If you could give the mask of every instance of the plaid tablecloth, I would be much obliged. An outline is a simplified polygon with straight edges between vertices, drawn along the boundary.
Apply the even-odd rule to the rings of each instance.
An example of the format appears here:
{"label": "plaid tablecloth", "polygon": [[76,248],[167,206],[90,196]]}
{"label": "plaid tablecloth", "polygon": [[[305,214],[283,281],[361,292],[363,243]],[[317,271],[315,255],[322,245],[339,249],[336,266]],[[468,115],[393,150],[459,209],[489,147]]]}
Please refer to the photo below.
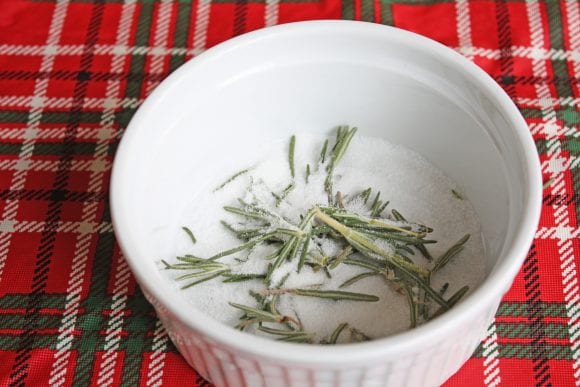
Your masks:
{"label": "plaid tablecloth", "polygon": [[353,0],[158,0],[60,0],[0,0],[0,385],[176,385],[209,386],[184,361],[176,351],[133,278],[115,242],[109,214],[108,190],[111,166],[118,142],[134,111],[159,82],[180,65],[207,48],[236,35],[272,24],[311,19],[356,19],[392,25],[428,36],[460,52],[494,77],[520,108],[536,141],[546,182],[542,218],[536,239],[522,269],[478,350],[459,372],[447,382],[446,386],[507,385],[580,386],[580,244],[578,239],[580,176],[580,5],[579,1]]}

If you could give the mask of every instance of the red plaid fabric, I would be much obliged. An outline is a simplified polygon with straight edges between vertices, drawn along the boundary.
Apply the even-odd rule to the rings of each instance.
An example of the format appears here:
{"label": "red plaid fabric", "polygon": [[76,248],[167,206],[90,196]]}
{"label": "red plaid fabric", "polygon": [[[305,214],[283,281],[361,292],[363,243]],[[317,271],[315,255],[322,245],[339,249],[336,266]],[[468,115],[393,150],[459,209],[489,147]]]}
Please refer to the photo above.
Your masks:
{"label": "red plaid fabric", "polygon": [[180,385],[209,386],[181,359],[137,286],[115,242],[110,221],[107,196],[111,165],[119,138],[136,108],[162,79],[184,62],[214,45],[239,34],[274,24],[313,19],[354,19],[392,25],[428,36],[460,52],[488,72],[511,96],[527,120],[541,158],[546,184],[541,224],[525,264],[476,353],[445,386],[505,385],[510,386],[538,385],[567,386],[580,385],[580,297],[578,280],[580,248],[578,239],[580,134],[580,7],[579,1],[355,0],[200,0],[184,1],[158,0],[0,0],[0,385]]}

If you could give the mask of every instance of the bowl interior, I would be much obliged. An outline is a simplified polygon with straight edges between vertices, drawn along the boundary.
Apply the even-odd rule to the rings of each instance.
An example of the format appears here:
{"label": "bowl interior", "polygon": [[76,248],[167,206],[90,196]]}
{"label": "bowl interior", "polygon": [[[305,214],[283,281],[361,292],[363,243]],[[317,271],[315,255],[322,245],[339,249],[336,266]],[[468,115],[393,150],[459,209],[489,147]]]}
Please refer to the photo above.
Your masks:
{"label": "bowl interior", "polygon": [[415,150],[443,170],[458,183],[479,214],[486,248],[488,275],[505,255],[524,216],[523,203],[530,184],[521,140],[513,129],[514,122],[490,90],[483,89],[471,70],[462,68],[453,53],[434,52],[428,44],[397,31],[379,34],[345,26],[341,29],[313,28],[273,34],[257,34],[250,38],[228,43],[183,66],[157,89],[135,116],[126,133],[115,163],[114,214],[132,258],[166,292],[174,288],[160,272],[156,261],[173,256],[182,215],[199,189],[214,186],[229,173],[222,168],[238,161],[241,168],[276,141],[286,141],[296,131],[308,131],[326,135],[339,124],[359,126],[362,135],[382,137]]}

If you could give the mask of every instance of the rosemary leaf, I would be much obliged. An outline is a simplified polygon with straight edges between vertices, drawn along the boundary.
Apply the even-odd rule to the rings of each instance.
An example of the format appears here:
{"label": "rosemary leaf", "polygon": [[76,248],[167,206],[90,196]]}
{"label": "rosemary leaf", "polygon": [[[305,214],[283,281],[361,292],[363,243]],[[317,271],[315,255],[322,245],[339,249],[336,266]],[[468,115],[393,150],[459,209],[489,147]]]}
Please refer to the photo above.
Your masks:
{"label": "rosemary leaf", "polygon": [[361,193],[361,197],[363,200],[365,205],[367,204],[369,197],[370,199],[371,191],[372,191],[370,187]]}
{"label": "rosemary leaf", "polygon": [[308,184],[310,175],[311,175],[311,169],[310,164],[307,164],[306,169],[305,180],[306,184]]}
{"label": "rosemary leaf", "polygon": [[311,337],[309,335],[305,334],[301,336],[285,337],[281,337],[276,340],[279,341],[295,343],[311,343],[312,341]]}
{"label": "rosemary leaf", "polygon": [[352,246],[349,245],[342,249],[342,250],[332,262],[328,265],[328,269],[332,270],[334,269],[346,259],[352,252],[353,251]]}
{"label": "rosemary leaf", "polygon": [[463,286],[463,287],[459,289],[456,293],[451,296],[448,300],[449,307],[451,307],[455,305],[469,290],[469,286]]}
{"label": "rosemary leaf", "polygon": [[213,192],[216,192],[220,190],[243,174],[247,173],[250,169],[245,169],[243,170],[238,172],[229,178],[219,186],[214,189]]}
{"label": "rosemary leaf", "polygon": [[264,274],[253,273],[239,274],[228,273],[223,275],[223,276],[227,278],[221,282],[227,283],[240,282],[256,279],[261,279],[266,278]]}
{"label": "rosemary leaf", "polygon": [[328,341],[328,344],[336,344],[339,337],[342,332],[348,325],[347,323],[342,323],[337,326],[337,327],[333,332],[330,337]]}
{"label": "rosemary leaf", "polygon": [[295,149],[296,137],[294,134],[291,138],[289,148],[289,164],[291,176],[293,179],[295,176],[295,168],[294,161]]}
{"label": "rosemary leaf", "polygon": [[280,322],[282,316],[271,313],[266,311],[240,304],[229,302],[229,305],[240,310],[244,312],[249,316],[263,322]]}
{"label": "rosemary leaf", "polygon": [[320,163],[323,164],[325,163],[326,159],[327,150],[328,146],[328,139],[326,139],[321,150],[320,155]]}
{"label": "rosemary leaf", "polygon": [[183,226],[182,229],[189,237],[193,244],[195,244],[197,242],[196,238],[191,230],[187,227]]}
{"label": "rosemary leaf", "polygon": [[357,128],[348,129],[348,126],[343,130],[340,126],[337,130],[337,138],[334,146],[332,151],[331,158],[330,162],[327,168],[327,176],[325,182],[325,190],[329,198],[329,202],[331,202],[333,197],[332,190],[333,183],[332,182],[334,170],[336,166],[345,153],[352,138],[356,132]]}
{"label": "rosemary leaf", "polygon": [[460,200],[464,200],[464,196],[454,189],[451,190],[451,191],[454,197]]}
{"label": "rosemary leaf", "polygon": [[199,280],[195,281],[184,286],[180,289],[186,289],[196,285],[210,280],[215,278],[219,276],[223,273],[223,271],[221,272],[216,272],[216,273],[212,275]]}
{"label": "rosemary leaf", "polygon": [[[448,304],[448,308],[452,307],[468,292],[469,288],[468,286],[463,286],[465,287],[460,288],[457,292],[450,297],[447,302]],[[431,318],[434,318],[442,314],[446,309],[442,307],[435,312]]]}
{"label": "rosemary leaf", "polygon": [[370,341],[371,339],[372,338],[365,334],[361,331],[355,328],[351,327],[350,330],[351,341],[358,342]]}
{"label": "rosemary leaf", "polygon": [[351,278],[340,285],[339,288],[342,288],[347,287],[363,279],[368,277],[380,275],[380,273],[378,272],[366,272],[357,275]]}
{"label": "rosemary leaf", "polygon": [[302,335],[305,333],[301,332],[291,331],[272,328],[264,326],[261,326],[257,328],[257,329],[263,332],[268,333],[274,335],[283,336]]}
{"label": "rosemary leaf", "polygon": [[258,244],[263,242],[275,234],[273,233],[267,233],[253,239],[243,244],[225,251],[219,253],[207,259],[210,260],[215,260],[235,253],[241,251],[248,249]]}
{"label": "rosemary leaf", "polygon": [[230,206],[226,206],[222,207],[228,212],[242,216],[253,219],[257,219],[262,220],[267,218],[262,214],[258,212],[249,211],[244,209],[239,208]]}
{"label": "rosemary leaf", "polygon": [[406,221],[406,220],[401,213],[396,210],[397,209],[392,209],[391,212],[394,219],[398,221]]}
{"label": "rosemary leaf", "polygon": [[295,295],[309,297],[323,298],[335,300],[364,301],[362,302],[375,302],[379,300],[378,296],[360,293],[349,292],[330,290],[299,289],[291,289],[288,291]]}
{"label": "rosemary leaf", "polygon": [[380,273],[384,268],[377,265],[373,263],[365,262],[358,260],[350,259],[346,259],[343,263],[347,265],[349,265],[356,266],[364,268]]}
{"label": "rosemary leaf", "polygon": [[297,269],[297,271],[299,274],[301,270],[306,261],[307,256],[309,248],[311,238],[311,234],[307,235],[306,239],[303,244],[301,252]]}
{"label": "rosemary leaf", "polygon": [[382,204],[383,203],[379,200],[380,196],[380,191],[378,191],[377,194],[376,194],[372,204],[371,205],[371,217],[375,215],[372,215],[375,213]]}
{"label": "rosemary leaf", "polygon": [[383,205],[378,208],[375,215],[373,216],[380,217],[381,215],[384,211],[388,205],[389,203],[389,201],[386,201]]}
{"label": "rosemary leaf", "polygon": [[285,283],[289,277],[291,273],[290,272],[286,274],[281,278],[281,279],[277,285],[275,285],[275,288],[278,289],[282,288],[282,287]]}
{"label": "rosemary leaf", "polygon": [[462,238],[448,250],[440,257],[436,261],[432,270],[433,274],[442,268],[455,256],[461,252],[464,248],[465,243],[469,240],[471,234],[467,234]]}
{"label": "rosemary leaf", "polygon": [[406,295],[407,300],[409,305],[410,313],[410,327],[413,328],[417,326],[417,313],[418,315],[417,304],[414,298],[414,294],[411,289],[408,285],[403,285],[403,289]]}

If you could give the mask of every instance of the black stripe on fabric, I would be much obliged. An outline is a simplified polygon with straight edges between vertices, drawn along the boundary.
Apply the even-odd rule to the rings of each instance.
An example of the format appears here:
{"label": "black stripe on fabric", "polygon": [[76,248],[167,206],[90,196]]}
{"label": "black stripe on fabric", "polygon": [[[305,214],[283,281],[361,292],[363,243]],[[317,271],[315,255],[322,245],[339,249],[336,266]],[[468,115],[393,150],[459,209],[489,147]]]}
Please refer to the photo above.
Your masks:
{"label": "black stripe on fabric", "polygon": [[[505,64],[501,67],[504,75],[493,77],[497,82],[503,85],[520,84],[526,85],[543,84],[572,85],[580,83],[580,77],[556,76],[516,76],[512,75],[513,63],[510,68],[509,63],[513,61],[508,51],[504,51],[500,57],[500,65],[504,60]],[[4,80],[19,81],[34,81],[38,79],[62,80],[77,81],[77,71],[61,71],[45,72],[23,71],[0,71],[0,79]],[[107,82],[105,81],[152,82],[160,82],[168,76],[168,74],[151,74],[138,72],[116,73],[87,71],[90,81]],[[237,18],[237,26],[234,32],[240,34],[245,32],[245,19],[242,15],[246,13],[245,7],[241,7],[241,4],[247,4],[246,0],[237,0],[240,6],[240,10],[236,12]]]}
{"label": "black stripe on fabric", "polygon": [[532,357],[534,376],[537,386],[550,386],[550,368],[547,354],[545,350],[546,340],[545,327],[543,319],[544,315],[543,304],[542,304],[538,270],[538,261],[535,243],[531,248],[523,267],[525,293],[527,300],[527,309],[528,315],[530,344],[532,353]]}
{"label": "black stripe on fabric", "polygon": [[83,203],[90,202],[99,202],[107,200],[108,194],[105,192],[76,192],[64,190],[0,190],[0,200],[28,200],[48,201],[83,202]]}
{"label": "black stripe on fabric", "polygon": [[[26,316],[24,331],[18,345],[16,358],[10,374],[10,386],[17,386],[24,385],[28,376],[29,364],[32,353],[34,338],[37,333],[39,324],[38,319],[42,297],[47,285],[48,269],[53,254],[58,225],[60,221],[63,201],[59,200],[49,202],[44,228],[40,240],[40,246],[37,254],[30,300],[26,308],[25,316]],[[73,105],[70,111],[70,118],[67,125],[62,151],[53,187],[57,191],[65,191],[67,184],[72,160],[74,155],[73,151],[78,128],[80,127],[84,100],[87,94],[87,90],[90,76],[78,76],[76,80],[73,96]],[[79,74],[86,74],[89,70],[95,55],[94,51],[103,17],[105,2],[101,0],[94,3],[89,23],[85,48],[80,61]]]}
{"label": "black stripe on fabric", "polygon": [[498,34],[500,53],[500,66],[502,75],[498,78],[500,83],[511,98],[516,97],[515,88],[515,78],[513,74],[513,60],[511,48],[512,44],[511,29],[509,15],[506,2],[505,0],[496,1],[496,19],[498,30]]}
{"label": "black stripe on fabric", "polygon": [[136,82],[145,81],[155,81],[159,82],[165,78],[168,74],[152,74],[131,72],[127,73],[92,72],[88,70],[83,72],[83,75],[80,80],[78,71],[57,71],[43,72],[25,71],[21,70],[19,71],[0,71],[0,79],[4,80],[19,81],[33,81],[43,79],[73,81],[91,81],[95,82],[118,81],[132,81]]}

